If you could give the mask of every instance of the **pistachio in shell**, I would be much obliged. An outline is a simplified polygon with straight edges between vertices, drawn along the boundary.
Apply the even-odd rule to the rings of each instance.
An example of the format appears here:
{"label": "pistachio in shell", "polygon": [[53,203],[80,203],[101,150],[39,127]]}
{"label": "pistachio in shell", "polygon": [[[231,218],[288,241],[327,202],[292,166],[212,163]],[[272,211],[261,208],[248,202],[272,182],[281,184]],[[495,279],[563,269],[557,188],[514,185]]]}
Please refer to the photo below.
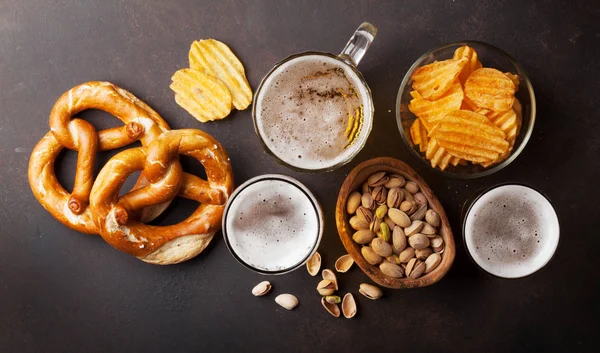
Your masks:
{"label": "pistachio in shell", "polygon": [[371,193],[372,196],[374,201],[379,204],[384,204],[387,200],[387,190],[386,188],[382,186],[377,186],[379,187],[375,187]]}
{"label": "pistachio in shell", "polygon": [[369,186],[367,181],[366,181],[362,184],[361,189],[362,194],[369,193],[371,192],[371,188]]}
{"label": "pistachio in shell", "polygon": [[400,278],[404,275],[403,271],[401,267],[397,265],[387,261],[385,261],[380,264],[379,268],[383,274],[389,277],[396,278]]}
{"label": "pistachio in shell", "polygon": [[439,236],[436,236],[430,239],[430,244],[432,248],[433,251],[437,253],[442,253],[444,249],[444,243],[443,238]]}
{"label": "pistachio in shell", "polygon": [[348,271],[352,266],[354,264],[354,260],[351,255],[347,254],[346,254],[337,259],[335,263],[335,267],[336,271],[340,273],[344,273]]}
{"label": "pistachio in shell", "polygon": [[396,174],[392,174],[391,176],[390,174],[388,181],[387,180],[385,184],[384,182],[384,186],[389,189],[396,187],[400,187],[404,186],[406,182],[404,177],[400,175]]}
{"label": "pistachio in shell", "polygon": [[418,220],[420,221],[424,219],[427,209],[427,205],[423,205],[419,207],[418,208],[410,217],[411,220],[413,221]]}
{"label": "pistachio in shell", "polygon": [[372,222],[371,222],[369,226],[369,230],[373,231],[374,232],[378,232],[380,229],[380,224],[383,222],[378,218],[374,218]]}
{"label": "pistachio in shell", "polygon": [[427,211],[425,217],[426,222],[435,227],[439,227],[441,222],[440,223],[440,218],[439,214],[435,211],[430,209],[430,210]]}
{"label": "pistachio in shell", "polygon": [[394,208],[390,208],[388,211],[388,215],[393,222],[397,225],[404,228],[410,226],[411,222],[410,217],[404,212],[399,209]]}
{"label": "pistachio in shell", "polygon": [[423,249],[429,246],[430,244],[429,238],[425,235],[420,233],[416,233],[408,238],[408,242],[410,246],[416,250]]}
{"label": "pistachio in shell", "polygon": [[316,276],[319,272],[321,265],[321,255],[317,252],[316,251],[306,263],[307,270],[310,275],[312,276]]}
{"label": "pistachio in shell", "polygon": [[388,208],[398,208],[403,200],[404,196],[402,189],[401,189],[397,187],[393,188],[388,191],[387,200],[387,204]]}
{"label": "pistachio in shell", "polygon": [[348,214],[354,214],[361,203],[361,194],[356,191],[351,193],[348,197],[346,206],[346,210]]}
{"label": "pistachio in shell", "polygon": [[423,227],[420,232],[421,233],[429,236],[430,235],[436,234],[436,229],[430,224],[426,222],[425,222]]}
{"label": "pistachio in shell", "polygon": [[419,191],[419,187],[417,183],[413,181],[408,181],[404,186],[404,188],[412,194],[417,194]]}
{"label": "pistachio in shell", "polygon": [[400,208],[401,211],[406,213],[409,214],[414,213],[410,211],[416,210],[416,204],[414,201],[408,200],[406,200],[401,203]]}
{"label": "pistachio in shell", "polygon": [[411,236],[418,233],[423,229],[424,225],[422,221],[415,220],[417,221],[413,221],[410,226],[409,226],[404,229],[406,236],[410,237]]}
{"label": "pistachio in shell", "polygon": [[413,195],[414,199],[414,200],[418,206],[427,205],[428,201],[426,197],[423,193],[419,192]]}
{"label": "pistachio in shell", "polygon": [[415,249],[411,247],[408,247],[406,248],[399,253],[401,254],[398,255],[401,262],[402,263],[408,263],[411,259],[415,257]]}
{"label": "pistachio in shell", "polygon": [[368,229],[363,229],[365,230],[360,230],[355,232],[352,237],[353,241],[357,243],[358,244],[366,244],[370,242],[375,237],[375,233],[371,231]]}
{"label": "pistachio in shell", "polygon": [[382,290],[378,287],[370,284],[365,283],[361,283],[359,287],[359,293],[360,293],[364,296],[369,299],[374,300],[381,298],[383,294]]}
{"label": "pistachio in shell", "polygon": [[279,294],[275,299],[276,303],[288,310],[293,310],[299,303],[298,299],[293,295],[289,294]]}
{"label": "pistachio in shell", "polygon": [[425,268],[424,273],[428,273],[432,271],[438,266],[441,261],[441,255],[437,253],[432,253],[425,261]]}
{"label": "pistachio in shell", "polygon": [[407,244],[407,240],[404,232],[402,228],[398,226],[396,226],[393,231],[392,236],[393,251],[398,254],[405,249]]}
{"label": "pistachio in shell", "polygon": [[359,206],[356,212],[357,217],[361,220],[369,224],[373,221],[373,211],[363,206]]}
{"label": "pistachio in shell", "polygon": [[407,277],[409,277],[413,269],[415,264],[418,259],[417,258],[413,258],[406,264],[405,273]]}
{"label": "pistachio in shell", "polygon": [[337,318],[338,317],[340,316],[340,310],[337,304],[328,302],[325,297],[322,297],[321,302],[322,306],[333,316]]}
{"label": "pistachio in shell", "polygon": [[433,252],[432,248],[431,247],[427,247],[421,249],[415,250],[415,254],[416,258],[422,261],[425,261]]}
{"label": "pistachio in shell", "polygon": [[355,230],[360,230],[369,229],[369,223],[366,222],[361,218],[357,216],[354,216],[349,219],[349,223],[351,227]]}
{"label": "pistachio in shell", "polygon": [[374,202],[373,198],[371,193],[364,193],[361,197],[361,204],[364,208],[369,209],[373,209],[375,205]]}
{"label": "pistachio in shell", "polygon": [[335,290],[338,290],[338,285],[337,278],[335,274],[332,270],[328,269],[324,269],[322,272],[322,277],[324,280],[328,280],[332,282],[334,284],[335,288]]}
{"label": "pistachio in shell", "polygon": [[387,216],[384,218],[384,222],[387,224],[388,224],[389,227],[392,231],[395,227],[397,225],[393,222],[389,216]]}
{"label": "pistachio in shell", "polygon": [[415,262],[413,267],[412,270],[408,276],[409,278],[414,279],[418,278],[419,277],[424,273],[425,267],[425,263],[417,259]]}
{"label": "pistachio in shell", "polygon": [[252,289],[252,294],[255,296],[262,296],[266,294],[270,291],[272,287],[269,281],[263,281],[258,284]]}
{"label": "pistachio in shell", "polygon": [[410,201],[415,202],[416,205],[416,203],[413,194],[408,191],[404,188],[402,189],[404,192],[404,200],[406,201]]}
{"label": "pistachio in shell", "polygon": [[345,318],[349,319],[354,317],[356,315],[357,311],[357,306],[354,298],[352,294],[351,293],[347,293],[343,298],[341,306],[342,308],[342,312]]}
{"label": "pistachio in shell", "polygon": [[396,255],[391,255],[385,258],[389,262],[393,264],[400,265],[401,263],[398,256]]}
{"label": "pistachio in shell", "polygon": [[382,239],[380,238],[376,238],[371,241],[371,246],[374,252],[378,255],[382,257],[386,257],[391,255],[392,253],[392,249],[391,245]]}
{"label": "pistachio in shell", "polygon": [[323,279],[318,283],[317,288],[316,288],[320,295],[324,296],[333,295],[335,292],[335,285],[332,281],[327,279]]}
{"label": "pistachio in shell", "polygon": [[375,253],[375,251],[369,246],[365,246],[361,248],[361,253],[363,257],[369,264],[373,265],[377,265],[382,262],[382,257]]}
{"label": "pistachio in shell", "polygon": [[376,187],[384,185],[389,179],[386,175],[385,171],[381,171],[383,172],[378,172],[373,174],[368,177],[367,181],[369,186],[374,187]]}

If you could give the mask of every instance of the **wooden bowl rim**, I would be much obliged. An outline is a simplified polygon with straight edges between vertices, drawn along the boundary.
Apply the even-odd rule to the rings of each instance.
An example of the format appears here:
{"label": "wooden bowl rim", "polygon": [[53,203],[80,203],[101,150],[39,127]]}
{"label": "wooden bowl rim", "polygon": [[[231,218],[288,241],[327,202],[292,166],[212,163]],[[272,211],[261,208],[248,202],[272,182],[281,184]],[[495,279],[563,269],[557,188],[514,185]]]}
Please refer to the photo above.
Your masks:
{"label": "wooden bowl rim", "polygon": [[[441,204],[427,183],[407,164],[397,159],[389,157],[377,157],[361,163],[352,169],[344,181],[339,191],[336,206],[336,224],[339,236],[346,250],[365,274],[376,283],[387,288],[414,288],[427,286],[438,282],[449,270],[455,258],[455,244],[453,234],[446,214]],[[382,169],[386,167],[391,168],[418,184],[420,189],[426,197],[431,207],[440,215],[441,223],[440,233],[445,243],[445,248],[440,265],[433,271],[417,279],[403,278],[397,279],[385,276],[380,272],[379,268],[366,262],[359,251],[359,246],[354,243],[348,230],[350,229],[346,212],[346,203],[348,195],[355,190],[350,190],[351,185],[362,170],[381,164]]]}

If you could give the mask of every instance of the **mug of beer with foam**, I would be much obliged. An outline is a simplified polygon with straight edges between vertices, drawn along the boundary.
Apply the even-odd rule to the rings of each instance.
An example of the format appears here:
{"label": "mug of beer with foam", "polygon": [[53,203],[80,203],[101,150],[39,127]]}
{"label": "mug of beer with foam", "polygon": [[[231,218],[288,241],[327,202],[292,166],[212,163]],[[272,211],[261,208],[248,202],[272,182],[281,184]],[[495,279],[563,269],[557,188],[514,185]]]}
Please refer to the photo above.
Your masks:
{"label": "mug of beer with foam", "polygon": [[295,170],[310,172],[330,171],[338,168],[352,160],[364,146],[372,127],[373,107],[371,92],[365,80],[356,67],[361,60],[375,37],[377,30],[373,25],[365,22],[359,26],[339,56],[324,52],[306,52],[293,55],[276,64],[263,79],[255,95],[253,105],[253,119],[256,133],[265,149],[281,163]]}

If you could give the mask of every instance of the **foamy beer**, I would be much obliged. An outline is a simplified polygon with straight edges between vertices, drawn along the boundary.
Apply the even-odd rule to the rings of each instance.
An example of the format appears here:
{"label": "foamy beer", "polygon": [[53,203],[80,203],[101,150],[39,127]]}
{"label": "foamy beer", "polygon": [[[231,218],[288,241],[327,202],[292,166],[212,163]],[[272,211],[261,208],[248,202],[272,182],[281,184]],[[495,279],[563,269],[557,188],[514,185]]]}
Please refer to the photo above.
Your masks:
{"label": "foamy beer", "polygon": [[282,163],[297,170],[308,171],[327,171],[335,169],[349,162],[363,147],[371,130],[373,117],[373,104],[370,90],[363,77],[356,68],[375,36],[376,28],[371,24],[363,23],[354,34],[340,55],[320,52],[307,52],[291,56],[274,66],[262,81],[254,98],[253,115],[256,132],[266,150]]}
{"label": "foamy beer", "polygon": [[222,226],[225,241],[232,255],[246,267],[263,274],[282,274],[302,266],[316,251],[323,233],[323,217],[321,207],[311,192],[302,184],[293,178],[281,175],[270,174],[253,178],[238,187],[228,201],[224,214]]}
{"label": "foamy beer", "polygon": [[484,270],[493,275],[504,278],[519,278],[532,274],[547,264],[552,257],[558,245],[560,230],[557,213],[547,198],[537,191],[525,186],[512,184],[495,187],[482,193],[470,204],[464,218],[463,227],[463,234],[466,247],[474,262]]}

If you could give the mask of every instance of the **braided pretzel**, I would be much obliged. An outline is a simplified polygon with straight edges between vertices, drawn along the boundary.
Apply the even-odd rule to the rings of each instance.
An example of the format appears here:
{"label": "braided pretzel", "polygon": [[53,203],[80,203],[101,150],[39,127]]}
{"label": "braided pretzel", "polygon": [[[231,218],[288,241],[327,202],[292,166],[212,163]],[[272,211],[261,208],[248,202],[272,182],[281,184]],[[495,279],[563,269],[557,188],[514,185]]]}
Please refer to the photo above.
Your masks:
{"label": "braided pretzel", "polygon": [[[115,248],[131,254],[146,262],[158,264],[173,264],[188,260],[201,252],[209,243],[219,228],[226,201],[233,189],[233,179],[231,166],[226,152],[216,140],[202,131],[191,129],[165,131],[146,148],[135,148],[124,151],[111,158],[100,172],[91,192],[90,203],[94,211],[95,220],[102,238]],[[141,223],[128,216],[133,211],[172,199],[176,195],[202,203],[194,213],[185,220],[177,224],[168,226],[154,226]],[[182,172],[178,162],[178,154],[188,155],[199,161],[206,169],[207,181],[193,175]],[[146,176],[150,184],[119,197],[119,191],[128,176],[139,169]]]}
{"label": "braided pretzel", "polygon": [[[39,142],[34,149],[30,159],[28,175],[30,184],[35,197],[55,218],[68,227],[84,233],[98,234],[98,229],[93,220],[93,213],[88,202],[93,183],[93,171],[96,153],[125,146],[139,139],[143,146],[147,146],[163,132],[169,130],[167,123],[151,108],[130,93],[108,82],[89,82],[77,86],[64,93],[55,104],[50,115],[50,131]],[[59,183],[54,172],[54,162],[64,147],[78,152],[77,168],[73,192],[69,194]],[[98,109],[110,113],[125,123],[122,127],[107,129],[97,132],[92,125],[81,119],[72,119],[73,115],[87,109]],[[147,220],[156,216],[167,206],[163,204],[150,209],[145,209],[141,219]],[[138,188],[147,183],[143,174],[133,188]]]}

